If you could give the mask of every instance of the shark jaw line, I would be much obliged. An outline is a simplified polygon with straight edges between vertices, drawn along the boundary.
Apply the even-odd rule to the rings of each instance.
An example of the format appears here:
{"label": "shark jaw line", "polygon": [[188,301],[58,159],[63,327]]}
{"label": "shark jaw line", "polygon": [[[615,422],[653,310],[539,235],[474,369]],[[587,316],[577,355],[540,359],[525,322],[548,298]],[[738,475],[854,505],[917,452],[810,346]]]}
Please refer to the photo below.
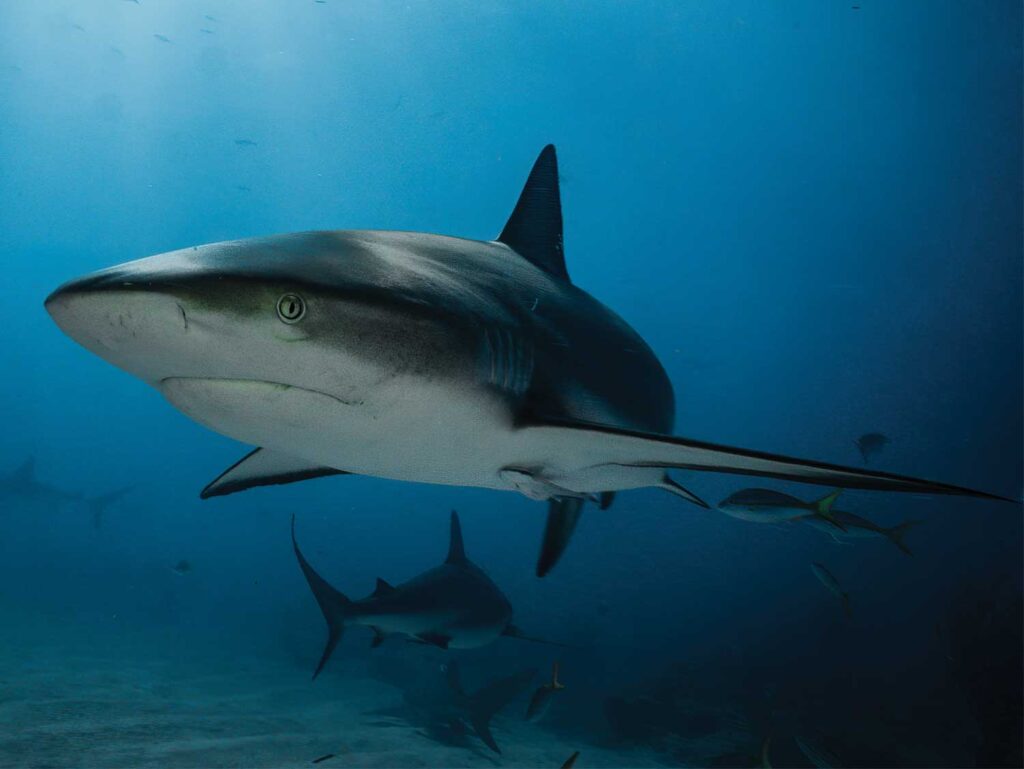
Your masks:
{"label": "shark jaw line", "polygon": [[210,383],[229,385],[238,385],[242,387],[255,385],[279,389],[283,392],[290,390],[305,393],[309,393],[327,398],[341,405],[351,407],[360,405],[360,401],[348,401],[320,390],[270,380],[222,377],[203,377],[171,376],[160,379],[157,384],[159,390],[164,391],[166,385],[179,382],[199,384]]}

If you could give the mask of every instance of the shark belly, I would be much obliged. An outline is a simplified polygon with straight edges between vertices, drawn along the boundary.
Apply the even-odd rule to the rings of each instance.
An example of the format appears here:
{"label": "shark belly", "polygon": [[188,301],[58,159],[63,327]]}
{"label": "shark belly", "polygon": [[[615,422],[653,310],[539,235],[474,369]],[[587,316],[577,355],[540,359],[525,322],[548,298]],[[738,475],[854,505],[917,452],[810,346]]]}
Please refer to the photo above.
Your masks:
{"label": "shark belly", "polygon": [[208,428],[239,441],[271,449],[321,465],[353,473],[410,481],[492,488],[509,488],[498,473],[507,463],[514,432],[507,405],[482,389],[462,388],[447,382],[397,378],[354,400],[296,386],[251,380],[174,377],[160,381],[159,390],[182,413]]}

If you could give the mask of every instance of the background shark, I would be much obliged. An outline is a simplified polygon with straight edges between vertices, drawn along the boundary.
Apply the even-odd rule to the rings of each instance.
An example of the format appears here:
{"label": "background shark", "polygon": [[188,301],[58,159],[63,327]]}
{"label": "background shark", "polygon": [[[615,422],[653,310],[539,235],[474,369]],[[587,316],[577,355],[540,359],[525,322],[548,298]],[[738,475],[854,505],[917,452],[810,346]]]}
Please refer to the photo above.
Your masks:
{"label": "background shark", "polygon": [[510,219],[496,240],[487,242],[420,233],[380,231],[306,232],[194,247],[123,264],[66,284],[47,297],[46,308],[62,330],[91,351],[158,388],[173,405],[203,426],[259,447],[204,489],[203,497],[332,474],[355,473],[412,481],[513,490],[551,505],[538,571],[542,576],[557,562],[574,529],[584,499],[597,499],[606,507],[615,491],[656,486],[705,507],[705,502],[667,477],[670,469],[712,470],[854,488],[988,496],[956,486],[672,437],[676,405],[672,385],[654,352],[624,320],[571,282],[564,260],[561,205],[555,149],[549,145],[540,153]]}
{"label": "background shark", "polygon": [[0,479],[0,495],[20,498],[39,505],[50,506],[59,506],[79,502],[83,498],[81,494],[67,491],[41,481],[36,476],[34,458],[30,457],[13,471]]}
{"label": "background shark", "polygon": [[354,602],[333,587],[316,572],[304,557],[297,543],[292,518],[292,544],[301,569],[323,613],[328,626],[328,641],[312,678],[318,676],[340,640],[345,624],[365,625],[374,631],[373,647],[379,646],[388,634],[401,634],[419,642],[445,648],[475,648],[488,644],[503,635],[524,638],[512,622],[512,607],[505,596],[489,577],[466,557],[459,519],[454,510],[451,515],[449,552],[444,563],[394,587],[380,578],[372,595]]}

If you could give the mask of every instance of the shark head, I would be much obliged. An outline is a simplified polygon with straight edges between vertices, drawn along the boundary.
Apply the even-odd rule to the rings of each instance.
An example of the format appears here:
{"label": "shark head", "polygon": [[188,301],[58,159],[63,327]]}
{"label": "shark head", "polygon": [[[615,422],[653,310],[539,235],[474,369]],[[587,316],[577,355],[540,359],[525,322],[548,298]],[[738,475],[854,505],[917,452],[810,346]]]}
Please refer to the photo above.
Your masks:
{"label": "shark head", "polygon": [[220,243],[160,254],[96,272],[61,286],[46,299],[46,308],[60,329],[92,352],[159,389],[174,405],[199,422],[239,439],[267,445],[256,423],[272,409],[276,426],[289,419],[314,419],[317,412],[343,404],[355,408],[381,396],[381,384],[405,376],[432,377],[473,366],[471,349],[461,347],[457,324],[440,325],[445,303],[403,290],[404,283],[430,278],[411,274],[399,234],[387,245],[361,238],[359,233],[311,232]]}

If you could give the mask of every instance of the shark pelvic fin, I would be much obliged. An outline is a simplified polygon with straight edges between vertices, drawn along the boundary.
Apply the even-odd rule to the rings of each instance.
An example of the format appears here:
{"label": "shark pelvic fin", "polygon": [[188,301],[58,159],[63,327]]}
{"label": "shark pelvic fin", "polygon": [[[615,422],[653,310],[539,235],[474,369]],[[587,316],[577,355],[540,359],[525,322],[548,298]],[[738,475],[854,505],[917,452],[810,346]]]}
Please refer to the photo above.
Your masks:
{"label": "shark pelvic fin", "polygon": [[454,509],[451,513],[450,528],[450,542],[448,554],[445,563],[452,564],[459,564],[463,563],[467,560],[465,553],[460,523],[458,515]]}
{"label": "shark pelvic fin", "polygon": [[1019,501],[984,492],[948,484],[877,471],[872,471],[715,444],[678,437],[647,433],[587,423],[552,420],[540,423],[524,424],[519,427],[525,438],[544,446],[548,452],[562,456],[573,456],[580,469],[602,465],[643,468],[686,469],[766,477],[835,487],[968,496],[1014,502]]}
{"label": "shark pelvic fin", "polygon": [[576,527],[583,508],[584,500],[574,497],[559,497],[550,499],[546,524],[536,570],[537,577],[544,577],[557,564],[569,542]]}
{"label": "shark pelvic fin", "polygon": [[514,210],[497,240],[511,248],[528,261],[552,275],[568,281],[569,277],[565,265],[563,249],[563,228],[556,152],[554,146],[549,144],[542,150],[533,167]]}
{"label": "shark pelvic fin", "polygon": [[341,638],[344,628],[345,617],[353,604],[347,597],[324,580],[305,559],[298,546],[295,534],[295,518],[293,514],[291,522],[291,533],[293,548],[301,569],[324,616],[328,629],[328,636],[323,653],[312,677],[315,680],[330,657]]}
{"label": "shark pelvic fin", "polygon": [[257,448],[230,467],[204,488],[200,494],[201,499],[226,495],[260,486],[286,484],[321,477],[349,473],[337,469],[313,465],[307,461],[261,448]]}

